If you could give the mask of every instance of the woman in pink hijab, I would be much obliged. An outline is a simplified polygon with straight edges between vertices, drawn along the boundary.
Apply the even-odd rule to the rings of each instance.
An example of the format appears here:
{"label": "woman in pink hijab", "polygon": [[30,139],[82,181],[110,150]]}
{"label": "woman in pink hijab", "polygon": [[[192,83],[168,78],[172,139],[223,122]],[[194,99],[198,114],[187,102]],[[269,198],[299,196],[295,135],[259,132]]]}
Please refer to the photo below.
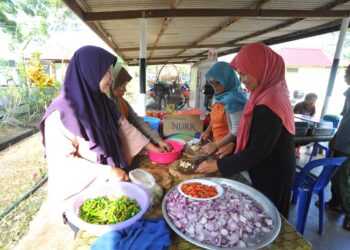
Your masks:
{"label": "woman in pink hijab", "polygon": [[237,141],[233,142],[236,146],[235,153],[222,159],[205,161],[198,167],[197,172],[202,173],[212,173],[218,171],[224,176],[230,176],[245,170],[248,170],[253,186],[267,196],[284,216],[288,217],[290,197],[295,169],[294,144],[294,121],[292,108],[289,98],[289,94],[285,79],[285,68],[283,59],[276,53],[264,44],[250,44],[243,47],[232,61],[231,65],[239,75],[241,81],[251,93],[250,97],[244,109],[237,135]]}

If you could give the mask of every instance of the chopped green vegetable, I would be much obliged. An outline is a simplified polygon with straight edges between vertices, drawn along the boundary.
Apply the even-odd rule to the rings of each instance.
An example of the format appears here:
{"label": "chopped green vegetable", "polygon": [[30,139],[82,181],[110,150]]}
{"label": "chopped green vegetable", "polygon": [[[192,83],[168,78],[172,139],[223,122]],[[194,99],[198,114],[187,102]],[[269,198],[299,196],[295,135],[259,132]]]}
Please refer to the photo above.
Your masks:
{"label": "chopped green vegetable", "polygon": [[113,224],[127,220],[138,214],[141,210],[139,205],[135,199],[131,199],[123,195],[118,198],[109,198],[105,196],[85,200],[79,210],[79,217],[86,222],[94,224],[104,225]]}

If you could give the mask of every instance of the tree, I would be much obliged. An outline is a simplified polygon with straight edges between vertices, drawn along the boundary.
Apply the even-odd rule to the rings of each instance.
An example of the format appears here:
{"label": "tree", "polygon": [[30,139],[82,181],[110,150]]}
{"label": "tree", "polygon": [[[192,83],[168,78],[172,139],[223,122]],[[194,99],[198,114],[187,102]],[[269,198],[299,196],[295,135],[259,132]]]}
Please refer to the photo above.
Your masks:
{"label": "tree", "polygon": [[59,0],[0,0],[0,27],[2,31],[10,35],[12,40],[9,49],[13,51],[21,47],[25,46],[31,41],[42,42],[49,36],[50,32],[55,31],[70,30],[78,28],[80,24],[74,14]]}
{"label": "tree", "polygon": [[[17,31],[17,24],[14,18],[17,14],[17,10],[12,0],[0,0],[0,26],[3,31],[11,35],[11,37],[16,37]],[[23,40],[20,37],[19,40]]]}

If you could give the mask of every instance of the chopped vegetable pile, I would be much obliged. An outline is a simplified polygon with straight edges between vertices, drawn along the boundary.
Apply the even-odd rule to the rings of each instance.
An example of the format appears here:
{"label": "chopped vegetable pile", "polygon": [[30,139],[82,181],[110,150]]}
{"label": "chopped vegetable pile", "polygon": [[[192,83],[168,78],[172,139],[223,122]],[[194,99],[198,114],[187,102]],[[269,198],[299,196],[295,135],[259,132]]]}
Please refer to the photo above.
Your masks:
{"label": "chopped vegetable pile", "polygon": [[179,164],[178,170],[179,169],[180,171],[187,172],[191,172],[195,170],[195,168],[194,164],[193,164],[189,161],[185,160],[181,160]]}
{"label": "chopped vegetable pile", "polygon": [[141,211],[140,207],[136,200],[127,197],[123,195],[118,198],[111,198],[104,196],[99,197],[85,200],[79,210],[79,217],[85,221],[89,223],[103,225],[114,224],[120,222],[125,221],[131,218],[137,214]]}
{"label": "chopped vegetable pile", "polygon": [[175,227],[185,235],[195,240],[203,243],[209,246],[225,247],[249,247],[256,246],[260,240],[270,237],[271,233],[275,226],[274,222],[270,216],[264,211],[263,207],[259,204],[250,196],[234,189],[230,185],[223,184],[224,194],[219,198],[207,201],[199,201],[190,199],[185,197],[179,193],[178,189],[173,189],[165,199],[166,203],[166,212]]}
{"label": "chopped vegetable pile", "polygon": [[218,192],[215,186],[211,186],[207,185],[197,182],[190,182],[192,183],[187,183],[182,186],[181,189],[184,193],[192,197],[197,198],[210,198],[215,196],[219,193]]}

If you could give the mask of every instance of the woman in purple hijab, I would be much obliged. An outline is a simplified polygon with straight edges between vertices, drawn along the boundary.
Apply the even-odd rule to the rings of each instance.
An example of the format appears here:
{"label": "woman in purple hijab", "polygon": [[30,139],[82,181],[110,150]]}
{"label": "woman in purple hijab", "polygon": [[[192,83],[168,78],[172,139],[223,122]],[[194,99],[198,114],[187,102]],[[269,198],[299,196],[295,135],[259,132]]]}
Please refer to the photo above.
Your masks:
{"label": "woman in purple hijab", "polygon": [[[77,194],[89,187],[99,185],[108,180],[115,180],[120,181],[129,179],[125,169],[130,161],[129,151],[139,152],[143,147],[151,145],[149,140],[145,137],[122,117],[115,105],[103,92],[109,89],[112,81],[112,68],[118,59],[113,55],[102,48],[91,46],[85,46],[76,51],[69,64],[60,94],[51,104],[44,115],[40,125],[45,148],[49,174],[49,180],[48,184],[49,192],[48,198],[51,212],[56,217],[64,212],[66,203]],[[137,145],[129,145],[136,141]]]}

